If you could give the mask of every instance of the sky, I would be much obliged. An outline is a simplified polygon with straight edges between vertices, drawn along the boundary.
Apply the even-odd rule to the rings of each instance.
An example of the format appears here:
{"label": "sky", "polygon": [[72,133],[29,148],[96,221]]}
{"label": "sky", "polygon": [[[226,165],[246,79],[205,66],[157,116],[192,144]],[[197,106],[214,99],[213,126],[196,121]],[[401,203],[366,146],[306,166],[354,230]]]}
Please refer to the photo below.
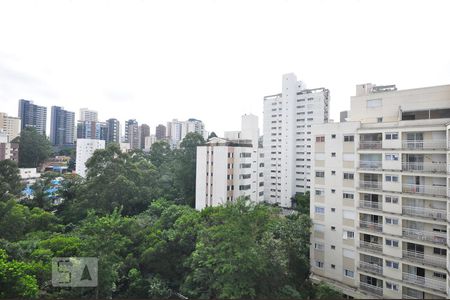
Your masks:
{"label": "sky", "polygon": [[181,120],[196,118],[204,121],[207,130],[222,135],[224,131],[239,129],[241,114],[252,113],[258,115],[262,126],[263,96],[280,92],[282,74],[294,72],[309,88],[325,87],[330,89],[331,117],[338,121],[340,111],[348,109],[356,84],[372,82],[378,85],[395,84],[400,89],[450,84],[450,1],[383,1],[369,1],[231,0],[138,0],[116,1],[78,0],[34,1],[0,0],[0,111],[17,117],[18,99],[32,99],[36,104],[48,106],[48,124],[51,106],[56,105],[75,112],[78,119],[79,108],[86,107],[98,111],[100,120],[116,117],[123,123],[128,119],[136,119],[140,123],[150,124],[152,134],[157,124],[164,124],[174,118]]}

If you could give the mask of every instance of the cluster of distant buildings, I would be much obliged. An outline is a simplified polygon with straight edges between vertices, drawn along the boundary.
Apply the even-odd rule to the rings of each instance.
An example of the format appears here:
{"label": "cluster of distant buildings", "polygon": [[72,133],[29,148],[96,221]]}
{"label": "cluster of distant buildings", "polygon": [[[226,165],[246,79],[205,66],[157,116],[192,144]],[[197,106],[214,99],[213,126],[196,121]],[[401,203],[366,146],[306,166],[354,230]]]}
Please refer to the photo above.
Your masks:
{"label": "cluster of distant buildings", "polygon": [[[85,176],[85,163],[95,150],[104,148],[109,143],[117,143],[123,151],[138,149],[149,151],[153,143],[164,140],[168,142],[172,148],[177,148],[186,135],[191,132],[196,132],[206,139],[208,135],[203,122],[192,118],[185,121],[174,119],[165,125],[159,124],[152,135],[149,124],[140,124],[134,119],[125,120],[123,131],[119,119],[111,118],[104,121],[99,121],[97,111],[81,108],[76,121],[75,112],[69,111],[59,106],[52,106],[51,111],[49,139],[56,151],[70,147],[76,149],[77,154],[76,173]],[[21,99],[19,102],[18,117],[12,117],[0,112],[0,160],[7,159],[18,161],[18,144],[12,141],[20,135],[21,130],[28,127],[34,127],[39,134],[47,136],[47,107],[35,104],[30,100]]]}

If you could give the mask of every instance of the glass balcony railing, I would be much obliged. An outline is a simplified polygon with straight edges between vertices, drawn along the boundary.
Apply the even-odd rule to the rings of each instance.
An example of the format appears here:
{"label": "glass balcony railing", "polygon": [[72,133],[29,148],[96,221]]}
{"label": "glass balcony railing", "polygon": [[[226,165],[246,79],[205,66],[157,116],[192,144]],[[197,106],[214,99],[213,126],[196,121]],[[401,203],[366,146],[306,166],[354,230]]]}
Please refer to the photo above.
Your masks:
{"label": "glass balcony railing", "polygon": [[383,288],[381,287],[370,284],[364,282],[360,282],[360,289],[367,292],[380,296],[384,295],[383,294]]}
{"label": "glass balcony railing", "polygon": [[382,253],[382,244],[368,242],[362,241],[360,241],[360,248],[364,249],[365,250],[377,253]]}
{"label": "glass balcony railing", "polygon": [[446,292],[446,281],[443,281],[415,275],[416,274],[408,273],[404,272],[402,277],[404,281],[413,284],[440,291],[442,292]]}
{"label": "glass balcony railing", "polygon": [[382,167],[382,161],[378,161],[374,160],[375,161],[360,161],[359,164],[359,168],[361,169],[365,169],[372,170],[381,169]]}
{"label": "glass balcony railing", "polygon": [[447,234],[443,232],[437,232],[421,230],[410,228],[406,228],[406,227],[402,229],[403,235],[403,236],[408,237],[412,239],[434,243],[443,244],[445,245],[447,240]]}
{"label": "glass balcony railing", "polygon": [[446,169],[447,165],[446,162],[433,163],[431,162],[403,162],[402,165],[402,171],[419,172],[441,173],[446,173]]}
{"label": "glass balcony railing", "polygon": [[409,260],[412,261],[437,267],[441,267],[446,265],[446,256],[431,255],[425,254],[422,252],[403,250],[402,253],[404,258]]}
{"label": "glass balcony railing", "polygon": [[360,228],[375,232],[382,232],[382,223],[378,223],[367,221],[360,220]]}
{"label": "glass balcony railing", "polygon": [[404,140],[403,139],[402,144],[403,149],[419,150],[426,149],[446,149],[446,140]]}
{"label": "glass balcony railing", "polygon": [[364,189],[381,190],[382,188],[382,182],[380,181],[360,181],[359,186],[359,187]]}
{"label": "glass balcony railing", "polygon": [[437,209],[421,207],[417,206],[408,206],[404,205],[406,206],[402,206],[402,211],[404,215],[414,216],[442,220],[446,220],[446,217],[447,213],[445,208],[441,209]]}
{"label": "glass balcony railing", "polygon": [[406,193],[417,194],[421,194],[435,196],[446,196],[447,194],[447,188],[444,186],[423,185],[410,184],[403,184],[402,192]]}

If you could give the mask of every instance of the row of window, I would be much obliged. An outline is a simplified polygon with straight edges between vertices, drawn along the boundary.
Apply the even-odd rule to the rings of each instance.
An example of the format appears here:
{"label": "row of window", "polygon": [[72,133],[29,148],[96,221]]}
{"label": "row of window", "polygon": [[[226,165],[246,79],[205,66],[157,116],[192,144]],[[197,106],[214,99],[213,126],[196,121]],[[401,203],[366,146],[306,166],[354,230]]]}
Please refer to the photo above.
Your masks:
{"label": "row of window", "polygon": [[[354,180],[354,173],[350,173],[344,172],[343,174],[343,178],[346,180]],[[316,172],[315,176],[319,178],[324,178],[325,176],[325,172],[323,171],[316,171]],[[331,175],[336,175],[336,171],[331,170]]]}
{"label": "row of window", "polygon": [[[344,135],[344,142],[354,142],[354,135]],[[316,142],[318,143],[325,142],[325,136],[323,135],[319,136],[316,136]],[[331,137],[331,139],[336,139],[336,134],[332,134]]]}

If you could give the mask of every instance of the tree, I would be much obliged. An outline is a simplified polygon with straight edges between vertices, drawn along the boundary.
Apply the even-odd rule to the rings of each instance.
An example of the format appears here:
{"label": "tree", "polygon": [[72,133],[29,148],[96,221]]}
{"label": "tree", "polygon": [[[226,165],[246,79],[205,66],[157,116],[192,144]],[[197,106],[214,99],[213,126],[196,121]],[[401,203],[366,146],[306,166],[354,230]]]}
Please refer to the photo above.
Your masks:
{"label": "tree", "polygon": [[23,262],[19,262],[14,260],[10,261],[7,260],[8,257],[4,249],[0,249],[0,298],[37,298],[38,296],[39,290],[36,278],[33,275],[34,270],[32,265]]}
{"label": "tree", "polygon": [[197,133],[188,133],[180,144],[180,149],[176,153],[175,177],[175,181],[183,198],[182,204],[186,204],[195,207],[195,198],[196,176],[196,159],[197,147],[204,144],[205,142],[202,136]]}
{"label": "tree", "polygon": [[308,215],[309,217],[310,211],[310,193],[308,190],[305,194],[297,193],[293,199],[292,197],[292,201],[296,210],[301,214]]}
{"label": "tree", "polygon": [[0,163],[0,201],[8,198],[11,196],[16,196],[20,195],[21,191],[23,190],[23,186],[21,180],[19,169],[16,162],[9,160],[2,160]]}
{"label": "tree", "polygon": [[215,132],[211,132],[208,137],[207,140],[210,140],[212,138],[217,137],[216,133]]}
{"label": "tree", "polygon": [[52,151],[52,147],[50,142],[45,136],[38,133],[35,128],[28,127],[21,131],[19,142],[19,166],[27,168],[36,168],[46,159],[51,155]]}
{"label": "tree", "polygon": [[334,289],[328,285],[324,283],[318,283],[320,284],[314,286],[314,294],[313,298],[318,299],[343,299],[342,293],[339,292]]}

